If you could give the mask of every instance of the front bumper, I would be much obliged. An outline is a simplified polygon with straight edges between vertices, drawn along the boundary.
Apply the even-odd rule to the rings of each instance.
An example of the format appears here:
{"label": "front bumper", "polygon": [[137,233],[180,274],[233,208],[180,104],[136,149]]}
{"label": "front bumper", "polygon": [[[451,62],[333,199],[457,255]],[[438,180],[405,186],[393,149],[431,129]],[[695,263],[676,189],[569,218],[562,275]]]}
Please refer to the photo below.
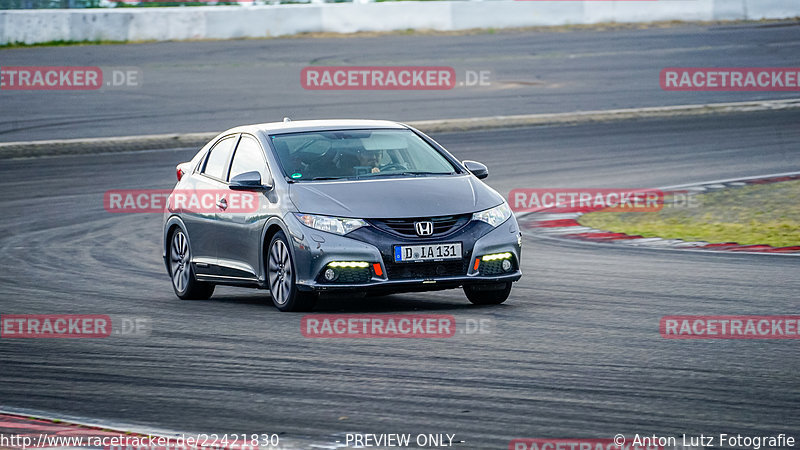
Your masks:
{"label": "front bumper", "polygon": [[298,289],[304,291],[328,292],[351,291],[384,292],[417,292],[450,289],[472,284],[487,284],[503,282],[514,282],[519,280],[523,274],[518,270],[507,275],[488,277],[477,276],[473,277],[436,277],[425,279],[382,280],[356,284],[324,284],[316,282],[305,284],[298,284]]}
{"label": "front bumper", "polygon": [[[473,221],[453,233],[430,240],[397,236],[372,226],[363,227],[344,236],[318,231],[302,225],[292,214],[284,218],[291,230],[296,270],[296,285],[299,290],[320,292],[331,291],[403,292],[439,290],[474,284],[486,284],[518,281],[522,275],[519,265],[521,258],[520,231],[514,216],[494,229],[486,223]],[[413,263],[394,263],[394,245],[461,242],[463,259],[439,262]],[[370,264],[368,277],[357,283],[327,282],[321,275],[332,261],[364,261]],[[512,253],[513,269],[503,273],[481,273],[482,263],[475,271],[475,260],[484,255],[506,252]]]}

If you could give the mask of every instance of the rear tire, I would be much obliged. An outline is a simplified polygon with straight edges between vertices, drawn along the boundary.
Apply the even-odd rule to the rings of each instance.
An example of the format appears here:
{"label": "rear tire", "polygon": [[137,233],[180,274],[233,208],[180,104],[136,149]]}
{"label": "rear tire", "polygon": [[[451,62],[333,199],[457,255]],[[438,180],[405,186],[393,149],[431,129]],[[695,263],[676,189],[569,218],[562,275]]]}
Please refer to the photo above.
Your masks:
{"label": "rear tire", "polygon": [[309,311],[313,309],[317,298],[315,294],[298,290],[296,284],[296,272],[288,241],[283,231],[279,231],[271,238],[266,257],[267,280],[274,306],[281,311],[292,312]]}
{"label": "rear tire", "polygon": [[187,300],[205,300],[211,297],[215,288],[215,284],[197,281],[195,275],[191,261],[191,250],[189,242],[182,229],[176,229],[171,236],[167,254],[168,260],[169,273],[175,293],[180,299]]}
{"label": "rear tire", "polygon": [[512,286],[511,282],[499,283],[487,285],[472,285],[464,286],[463,289],[466,296],[471,303],[478,305],[493,305],[500,304],[506,301],[510,294]]}

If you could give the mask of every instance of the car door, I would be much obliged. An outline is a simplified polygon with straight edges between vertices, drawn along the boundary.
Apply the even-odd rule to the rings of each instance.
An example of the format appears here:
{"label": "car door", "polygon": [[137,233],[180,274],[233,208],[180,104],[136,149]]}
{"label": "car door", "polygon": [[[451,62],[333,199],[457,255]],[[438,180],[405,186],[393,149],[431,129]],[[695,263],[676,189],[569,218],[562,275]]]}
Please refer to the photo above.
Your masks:
{"label": "car door", "polygon": [[186,203],[187,207],[181,215],[187,230],[192,249],[192,257],[197,274],[219,275],[217,259],[217,242],[219,234],[217,213],[219,208],[215,198],[210,202],[200,200],[206,195],[227,191],[226,180],[232,154],[238,139],[238,134],[222,137],[210,150],[199,166],[198,171],[192,175],[192,183],[181,193],[186,195],[188,199]]}
{"label": "car door", "polygon": [[[229,199],[239,196],[237,200],[232,200],[231,205],[240,205],[239,209],[232,207],[227,210],[220,210],[217,215],[219,228],[217,253],[219,265],[224,275],[237,278],[256,279],[259,265],[261,232],[273,206],[270,193],[260,190],[248,191],[232,190],[227,186]],[[234,153],[228,177],[228,182],[236,176],[247,172],[258,171],[263,185],[273,185],[272,176],[267,164],[264,151],[256,138],[248,134],[243,133]],[[245,203],[241,199],[244,194],[254,197],[255,210],[241,206]]]}

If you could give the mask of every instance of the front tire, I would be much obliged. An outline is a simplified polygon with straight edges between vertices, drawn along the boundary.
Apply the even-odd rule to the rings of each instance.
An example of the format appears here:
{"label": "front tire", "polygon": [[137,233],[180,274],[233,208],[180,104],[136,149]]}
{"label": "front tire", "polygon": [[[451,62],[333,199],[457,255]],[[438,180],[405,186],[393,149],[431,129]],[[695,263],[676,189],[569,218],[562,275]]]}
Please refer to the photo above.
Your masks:
{"label": "front tire", "polygon": [[288,242],[284,233],[280,230],[272,238],[268,247],[267,260],[267,279],[274,306],[281,311],[289,312],[310,311],[316,303],[316,297],[313,293],[302,292],[297,289],[296,282],[296,272]]}
{"label": "front tire", "polygon": [[510,294],[512,285],[511,281],[506,283],[499,283],[487,285],[472,285],[464,286],[463,289],[466,296],[471,303],[478,305],[494,305],[501,304],[506,301]]}
{"label": "front tire", "polygon": [[211,297],[215,289],[215,285],[208,283],[197,281],[195,275],[191,261],[191,250],[189,242],[182,229],[177,229],[171,236],[168,254],[169,268],[169,273],[172,280],[172,285],[176,295],[183,300],[205,300]]}

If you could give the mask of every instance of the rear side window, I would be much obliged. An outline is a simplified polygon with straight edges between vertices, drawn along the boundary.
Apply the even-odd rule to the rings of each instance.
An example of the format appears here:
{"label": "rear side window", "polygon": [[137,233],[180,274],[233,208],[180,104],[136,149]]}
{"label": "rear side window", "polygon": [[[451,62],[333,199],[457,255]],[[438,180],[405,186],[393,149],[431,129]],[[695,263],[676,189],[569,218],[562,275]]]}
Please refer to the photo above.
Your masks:
{"label": "rear side window", "polygon": [[220,180],[225,180],[227,174],[226,172],[234,146],[236,140],[234,136],[224,138],[217,143],[211,150],[202,173]]}
{"label": "rear side window", "polygon": [[236,149],[230,171],[230,179],[243,173],[254,171],[258,171],[261,177],[262,183],[267,183],[271,181],[266,165],[261,147],[255,139],[247,135],[243,135]]}

